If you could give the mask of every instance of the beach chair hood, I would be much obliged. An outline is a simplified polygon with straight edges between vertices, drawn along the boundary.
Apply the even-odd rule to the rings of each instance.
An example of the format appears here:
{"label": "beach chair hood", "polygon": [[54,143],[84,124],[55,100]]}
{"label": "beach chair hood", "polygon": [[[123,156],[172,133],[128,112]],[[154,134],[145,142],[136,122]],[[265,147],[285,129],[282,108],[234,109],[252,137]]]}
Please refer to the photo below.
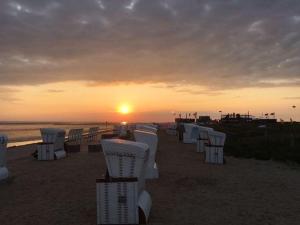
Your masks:
{"label": "beach chair hood", "polygon": [[148,160],[149,154],[149,146],[146,144],[137,142],[129,141],[118,139],[104,139],[101,143],[105,157],[106,162],[108,171],[110,176],[115,178],[126,177],[135,177],[139,178],[142,174],[144,172],[145,166]]}

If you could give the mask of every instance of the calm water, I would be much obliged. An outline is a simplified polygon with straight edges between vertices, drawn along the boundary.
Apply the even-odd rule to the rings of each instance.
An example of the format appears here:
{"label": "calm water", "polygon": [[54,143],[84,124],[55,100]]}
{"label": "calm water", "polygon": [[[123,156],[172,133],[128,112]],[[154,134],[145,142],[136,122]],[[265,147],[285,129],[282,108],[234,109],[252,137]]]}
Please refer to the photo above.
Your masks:
{"label": "calm water", "polygon": [[11,122],[0,122],[0,132],[1,134],[5,134],[9,137],[9,142],[8,147],[15,146],[19,146],[21,145],[33,143],[41,140],[40,135],[40,128],[61,128],[65,129],[68,134],[69,129],[78,128],[83,128],[85,133],[89,131],[87,130],[91,127],[97,126],[101,129],[112,128],[112,125],[103,123],[46,123],[48,122],[42,123],[19,123]]}

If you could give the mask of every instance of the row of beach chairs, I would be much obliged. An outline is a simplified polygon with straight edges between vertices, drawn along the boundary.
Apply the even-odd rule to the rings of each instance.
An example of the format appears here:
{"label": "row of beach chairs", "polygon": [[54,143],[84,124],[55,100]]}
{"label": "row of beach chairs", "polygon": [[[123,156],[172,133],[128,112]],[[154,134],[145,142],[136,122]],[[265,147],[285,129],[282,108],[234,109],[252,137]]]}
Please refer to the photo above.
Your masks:
{"label": "row of beach chairs", "polygon": [[[68,139],[65,138],[66,134],[65,129],[53,128],[43,128],[39,130],[41,131],[42,143],[37,143],[37,156],[38,160],[49,160],[60,159],[66,157],[66,153],[69,152],[69,153],[80,152],[81,145],[84,137],[83,133],[83,129],[79,128],[80,129],[71,129],[68,134]],[[87,135],[87,139],[89,150],[93,151],[100,150],[95,147],[96,146],[95,142],[97,142],[97,138],[99,131],[99,127],[91,127]]]}
{"label": "row of beach chairs", "polygon": [[[221,132],[215,131],[213,128],[201,126],[193,123],[184,123],[183,143],[190,144],[196,144],[196,151],[200,153],[204,153],[204,159],[206,163],[217,164],[224,164],[224,155],[223,150],[226,138],[226,134]],[[166,131],[168,134],[175,135],[177,134],[177,124],[170,124]]]}

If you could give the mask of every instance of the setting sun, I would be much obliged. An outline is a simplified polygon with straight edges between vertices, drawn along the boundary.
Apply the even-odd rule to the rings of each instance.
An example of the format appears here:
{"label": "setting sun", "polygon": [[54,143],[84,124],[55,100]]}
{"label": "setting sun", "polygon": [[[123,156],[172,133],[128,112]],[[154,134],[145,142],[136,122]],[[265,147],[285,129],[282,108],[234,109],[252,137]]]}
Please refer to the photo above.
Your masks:
{"label": "setting sun", "polygon": [[127,104],[123,104],[119,107],[118,111],[119,113],[124,114],[129,114],[131,111],[131,107]]}

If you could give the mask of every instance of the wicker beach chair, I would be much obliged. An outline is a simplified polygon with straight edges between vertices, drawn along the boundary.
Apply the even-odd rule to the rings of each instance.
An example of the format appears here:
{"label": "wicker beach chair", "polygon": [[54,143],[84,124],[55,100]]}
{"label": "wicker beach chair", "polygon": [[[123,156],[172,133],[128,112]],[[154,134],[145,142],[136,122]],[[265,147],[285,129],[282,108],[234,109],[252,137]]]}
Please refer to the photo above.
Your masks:
{"label": "wicker beach chair", "polygon": [[81,142],[82,144],[82,139],[83,129],[71,129],[68,134],[68,139],[66,143],[66,151],[71,153],[74,152],[80,152]]}
{"label": "wicker beach chair", "polygon": [[98,138],[99,130],[100,130],[99,127],[91,127],[89,130],[87,139],[88,145],[88,152],[97,152],[102,151],[102,149]]}
{"label": "wicker beach chair", "polygon": [[206,127],[202,126],[196,126],[192,128],[192,133],[191,135],[192,139],[196,139],[197,143],[197,147],[196,151],[199,152],[204,152],[205,144],[207,144],[209,143],[208,134],[209,131],[213,131],[213,128]]}
{"label": "wicker beach chair", "polygon": [[159,177],[159,174],[157,165],[155,161],[157,149],[158,142],[158,138],[157,134],[150,132],[138,130],[135,130],[134,133],[134,137],[137,142],[139,142],[147,144],[149,147],[149,159],[147,164],[145,178],[148,179],[154,179]]}
{"label": "wicker beach chair", "polygon": [[103,179],[98,179],[96,184],[97,188],[97,224],[132,224],[147,223],[152,203],[150,195],[145,189],[145,171],[149,155],[149,148],[146,144],[118,139],[107,139],[102,141],[102,145],[107,167],[107,176]]}
{"label": "wicker beach chair", "polygon": [[222,164],[224,163],[224,159],[223,148],[225,143],[226,135],[225,133],[214,131],[208,131],[208,143],[206,143],[204,148],[205,150],[205,162],[207,163],[218,164]]}
{"label": "wicker beach chair", "polygon": [[66,157],[66,153],[64,149],[65,135],[66,134],[65,130],[56,128],[42,128],[40,130],[43,142],[37,144],[37,155],[38,160],[49,160],[60,159]]}
{"label": "wicker beach chair", "polygon": [[140,130],[154,133],[157,133],[157,128],[154,127],[150,125],[137,124],[136,126],[136,130]]}
{"label": "wicker beach chair", "polygon": [[8,139],[6,135],[4,135],[0,134],[0,181],[7,179],[9,174],[6,165],[6,159],[7,145]]}

